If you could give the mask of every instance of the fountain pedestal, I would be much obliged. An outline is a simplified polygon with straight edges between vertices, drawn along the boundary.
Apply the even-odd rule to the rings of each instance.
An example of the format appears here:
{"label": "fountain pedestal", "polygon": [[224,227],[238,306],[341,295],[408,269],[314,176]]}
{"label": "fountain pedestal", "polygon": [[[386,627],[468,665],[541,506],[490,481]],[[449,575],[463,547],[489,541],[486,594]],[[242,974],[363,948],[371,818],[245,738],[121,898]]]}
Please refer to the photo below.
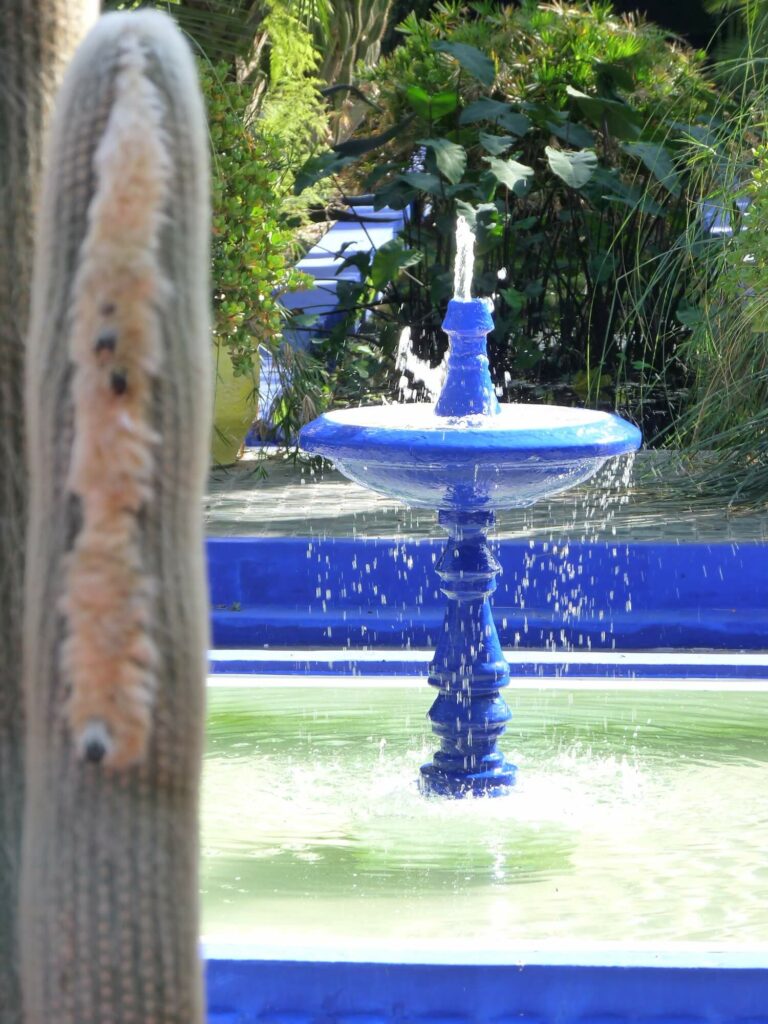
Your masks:
{"label": "fountain pedestal", "polygon": [[439,693],[429,713],[433,730],[442,743],[432,762],[421,768],[420,788],[424,793],[445,796],[500,795],[514,784],[516,768],[507,762],[498,747],[498,740],[512,715],[499,691],[509,683],[510,668],[502,652],[489,600],[496,587],[495,578],[500,568],[487,543],[487,535],[494,522],[493,512],[440,511],[438,517],[440,525],[449,532],[449,541],[436,570],[442,582],[441,589],[449,602],[443,625],[443,632],[430,667],[429,682]]}

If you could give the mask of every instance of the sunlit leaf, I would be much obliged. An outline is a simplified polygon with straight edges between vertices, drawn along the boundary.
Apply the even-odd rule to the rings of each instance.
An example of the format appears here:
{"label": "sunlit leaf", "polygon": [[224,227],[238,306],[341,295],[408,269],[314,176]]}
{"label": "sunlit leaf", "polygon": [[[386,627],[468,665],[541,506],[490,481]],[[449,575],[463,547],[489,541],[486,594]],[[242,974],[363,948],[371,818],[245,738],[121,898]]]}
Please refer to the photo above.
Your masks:
{"label": "sunlit leaf", "polygon": [[418,143],[430,149],[434,155],[435,161],[438,169],[450,183],[455,184],[461,180],[467,164],[467,153],[463,147],[444,138],[418,139]]}
{"label": "sunlit leaf", "polygon": [[589,181],[595,172],[598,163],[596,154],[590,150],[574,151],[558,150],[548,146],[544,148],[551,171],[572,188],[579,189]]}
{"label": "sunlit leaf", "polygon": [[516,140],[513,136],[505,135],[501,136],[493,135],[481,131],[479,134],[479,141],[483,148],[489,153],[494,156],[499,156],[511,146]]}
{"label": "sunlit leaf", "polygon": [[484,157],[483,159],[488,163],[490,172],[497,181],[505,186],[516,195],[523,195],[527,191],[531,178],[534,173],[533,169],[514,160],[505,160],[494,157]]}

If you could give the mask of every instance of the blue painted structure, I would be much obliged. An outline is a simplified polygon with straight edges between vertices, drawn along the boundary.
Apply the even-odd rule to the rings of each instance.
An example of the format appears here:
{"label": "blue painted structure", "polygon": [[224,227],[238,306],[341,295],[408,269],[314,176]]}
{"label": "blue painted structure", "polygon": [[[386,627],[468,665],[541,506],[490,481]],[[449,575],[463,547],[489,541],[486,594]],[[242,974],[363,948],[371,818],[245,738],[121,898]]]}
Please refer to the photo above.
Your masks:
{"label": "blue painted structure", "polygon": [[634,1024],[768,1024],[768,972],[758,958],[703,957],[704,967],[692,957],[671,958],[660,955],[591,963],[582,957],[522,957],[520,963],[365,963],[345,961],[305,961],[229,958],[224,953],[209,960],[207,970],[209,1024],[427,1024]]}
{"label": "blue painted structure", "polygon": [[[542,664],[536,652],[574,650],[588,656],[589,652],[713,649],[759,651],[768,648],[768,546],[760,542],[684,543],[536,541],[504,540],[490,545],[500,568],[494,599],[494,615],[502,647],[530,653],[513,671],[519,675],[577,673],[576,666]],[[216,663],[216,649],[304,648],[349,650],[347,666],[336,658],[331,664],[317,655],[307,656],[306,670],[423,674],[424,664],[412,661],[355,662],[355,651],[365,648],[397,650],[435,648],[442,626],[444,603],[435,569],[444,545],[432,538],[252,538],[208,538],[208,558],[212,605],[213,659],[218,671],[238,671],[236,661]],[[284,671],[285,660],[275,652],[274,671]],[[620,668],[601,669],[593,662],[589,670],[620,672]],[[675,674],[674,663],[661,668]]]}
{"label": "blue painted structure", "polygon": [[421,768],[421,788],[428,794],[457,797],[473,794],[499,795],[509,791],[515,780],[515,767],[507,762],[497,745],[511,714],[499,691],[509,684],[510,668],[503,654],[489,602],[500,566],[487,545],[495,508],[530,505],[536,498],[562,491],[592,476],[608,457],[636,450],[642,439],[637,428],[613,415],[585,410],[499,405],[489,371],[485,338],[494,325],[487,305],[481,300],[452,300],[443,325],[450,341],[445,383],[436,404],[415,410],[393,407],[346,410],[322,416],[301,430],[299,444],[306,451],[331,459],[342,473],[372,489],[395,496],[409,504],[439,509],[438,522],[450,537],[437,569],[448,605],[428,680],[439,692],[428,715],[441,744],[431,763]]}

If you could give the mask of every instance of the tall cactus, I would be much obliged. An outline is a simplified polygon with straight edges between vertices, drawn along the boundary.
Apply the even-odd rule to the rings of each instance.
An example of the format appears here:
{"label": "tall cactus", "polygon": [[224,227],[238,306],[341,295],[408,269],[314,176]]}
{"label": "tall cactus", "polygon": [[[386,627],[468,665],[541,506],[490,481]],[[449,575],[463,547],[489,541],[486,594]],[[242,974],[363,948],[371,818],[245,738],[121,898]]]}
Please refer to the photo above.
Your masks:
{"label": "tall cactus", "polygon": [[178,30],[164,14],[144,11],[105,15],[80,47],[66,75],[54,114],[37,233],[26,394],[29,429],[30,518],[25,586],[24,681],[28,715],[25,821],[22,869],[22,983],[28,1024],[193,1024],[203,1017],[198,942],[197,819],[207,639],[201,508],[210,428],[209,203],[206,130],[193,61]]}
{"label": "tall cactus", "polygon": [[42,134],[54,93],[68,60],[98,11],[98,0],[0,0],[0,444],[3,452],[0,468],[0,1024],[15,1024],[21,1017],[16,948],[16,913],[23,790],[22,756],[24,726],[21,695],[21,605],[26,495],[22,399],[23,389],[23,339],[26,332],[32,257],[32,215],[38,179]]}

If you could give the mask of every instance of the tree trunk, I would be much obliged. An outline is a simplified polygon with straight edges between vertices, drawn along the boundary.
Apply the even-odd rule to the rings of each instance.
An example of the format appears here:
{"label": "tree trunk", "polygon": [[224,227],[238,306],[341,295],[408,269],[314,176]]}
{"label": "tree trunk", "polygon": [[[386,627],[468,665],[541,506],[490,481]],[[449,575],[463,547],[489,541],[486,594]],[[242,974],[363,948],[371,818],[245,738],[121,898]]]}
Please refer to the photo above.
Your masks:
{"label": "tree trunk", "polygon": [[21,930],[22,981],[26,1024],[197,1024],[204,1015],[198,941],[198,813],[208,622],[203,552],[202,505],[210,430],[209,203],[207,136],[193,60],[180,33],[165,15],[144,11],[106,15],[89,35],[68,71],[54,113],[37,235],[26,396],[29,430],[30,506],[24,635],[24,681],[28,720]]}
{"label": "tree trunk", "polygon": [[21,694],[22,585],[26,495],[22,399],[23,391],[23,340],[27,327],[32,254],[32,213],[36,192],[43,130],[58,81],[77,43],[97,14],[97,0],[0,0],[0,455],[2,462],[0,469],[0,1024],[16,1024],[21,1014],[16,933],[23,782],[23,712]]}
{"label": "tree trunk", "polygon": [[[361,61],[367,66],[373,66],[379,59],[382,40],[387,30],[389,16],[393,0],[338,0],[333,6],[332,24],[334,30],[323,51],[324,55],[318,74],[330,86],[338,84],[353,84],[355,80],[355,66]],[[334,143],[338,144],[351,136],[369,108],[353,94],[345,94],[332,118]]]}

